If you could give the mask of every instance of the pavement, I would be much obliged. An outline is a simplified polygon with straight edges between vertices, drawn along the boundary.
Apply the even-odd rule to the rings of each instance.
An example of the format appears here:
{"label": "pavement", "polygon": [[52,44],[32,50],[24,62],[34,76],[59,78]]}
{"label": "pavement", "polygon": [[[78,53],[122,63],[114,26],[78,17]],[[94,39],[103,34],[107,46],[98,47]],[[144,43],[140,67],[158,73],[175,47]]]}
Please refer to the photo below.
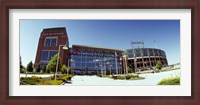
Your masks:
{"label": "pavement", "polygon": [[73,86],[123,86],[121,85],[126,86],[153,86],[157,85],[158,82],[163,79],[166,78],[178,76],[180,76],[180,69],[178,70],[176,70],[164,72],[149,74],[140,74],[140,76],[145,77],[145,79],[137,80],[114,80],[109,78],[103,77],[103,78],[95,76],[79,76],[77,75],[72,78],[71,83],[66,83],[62,85]]}

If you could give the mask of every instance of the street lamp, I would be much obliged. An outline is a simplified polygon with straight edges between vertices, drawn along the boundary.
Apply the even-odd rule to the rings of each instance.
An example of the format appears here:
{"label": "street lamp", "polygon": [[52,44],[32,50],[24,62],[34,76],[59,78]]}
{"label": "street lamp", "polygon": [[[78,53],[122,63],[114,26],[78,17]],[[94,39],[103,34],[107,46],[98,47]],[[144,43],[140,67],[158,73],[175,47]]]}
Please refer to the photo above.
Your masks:
{"label": "street lamp", "polygon": [[96,70],[96,74],[98,74],[98,68],[99,67],[95,66]]}
{"label": "street lamp", "polygon": [[71,71],[73,76],[74,73],[74,70],[76,66],[74,62],[73,66],[73,70]]}
{"label": "street lamp", "polygon": [[112,65],[110,65],[110,74],[111,76],[111,71]]}
{"label": "street lamp", "polygon": [[101,75],[103,75],[102,70],[102,65],[100,65]]}
{"label": "street lamp", "polygon": [[[57,60],[56,69],[55,76],[54,80],[56,80],[56,77],[58,69],[59,58],[60,52],[60,47],[61,47],[65,50],[69,49],[68,48],[67,46],[66,48],[66,44],[64,45],[59,45],[58,55]],[[69,68],[69,65],[68,66]]]}

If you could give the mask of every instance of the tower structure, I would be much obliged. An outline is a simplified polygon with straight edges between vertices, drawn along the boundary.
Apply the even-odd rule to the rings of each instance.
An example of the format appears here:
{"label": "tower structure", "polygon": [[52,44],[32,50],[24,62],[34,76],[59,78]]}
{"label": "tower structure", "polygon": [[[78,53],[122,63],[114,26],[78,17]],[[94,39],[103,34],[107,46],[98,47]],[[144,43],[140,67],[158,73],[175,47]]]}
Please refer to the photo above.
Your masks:
{"label": "tower structure", "polygon": [[[67,33],[65,27],[60,27],[58,28],[51,28],[43,29],[43,31],[41,32],[38,44],[34,66],[34,68],[38,68],[41,69],[45,68],[45,67],[54,55],[58,53],[59,47],[59,45],[64,45],[69,48],[69,43]],[[67,50],[63,50],[61,47],[60,53],[61,63],[67,65],[69,61],[69,49]]]}

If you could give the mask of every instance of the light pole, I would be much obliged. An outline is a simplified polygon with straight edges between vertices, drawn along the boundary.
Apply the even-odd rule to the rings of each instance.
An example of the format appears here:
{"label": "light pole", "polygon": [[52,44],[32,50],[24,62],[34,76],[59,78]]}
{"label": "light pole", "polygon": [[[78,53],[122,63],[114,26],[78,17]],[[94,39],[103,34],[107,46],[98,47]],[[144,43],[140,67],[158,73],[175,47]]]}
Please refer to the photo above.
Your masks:
{"label": "light pole", "polygon": [[76,66],[74,62],[73,66],[73,70],[71,71],[72,75],[74,74],[74,70]]}
{"label": "light pole", "polygon": [[102,65],[100,65],[101,74],[103,77],[102,69]]}
{"label": "light pole", "polygon": [[110,65],[110,76],[111,74],[111,69],[112,65]]}
{"label": "light pole", "polygon": [[[56,80],[56,77],[58,69],[59,58],[60,52],[60,47],[63,47],[64,50],[67,50],[69,48],[65,46],[67,45],[59,45],[59,47],[57,59],[56,69],[55,76],[54,80]],[[69,66],[69,65],[68,64],[68,66]]]}
{"label": "light pole", "polygon": [[26,73],[25,77],[27,77],[27,70],[26,68]]}
{"label": "light pole", "polygon": [[95,66],[96,70],[96,76],[98,73],[98,68],[99,67]]}

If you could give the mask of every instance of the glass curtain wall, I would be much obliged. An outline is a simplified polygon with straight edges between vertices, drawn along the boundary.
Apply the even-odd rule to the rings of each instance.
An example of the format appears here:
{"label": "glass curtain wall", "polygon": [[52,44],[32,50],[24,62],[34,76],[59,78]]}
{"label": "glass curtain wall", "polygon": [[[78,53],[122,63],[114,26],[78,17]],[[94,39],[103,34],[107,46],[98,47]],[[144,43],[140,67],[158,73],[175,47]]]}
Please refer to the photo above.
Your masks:
{"label": "glass curtain wall", "polygon": [[[110,73],[116,73],[116,63],[117,65],[117,70],[119,67],[119,59],[116,57],[114,52],[105,51],[89,50],[84,50],[78,49],[80,50],[72,50],[71,57],[70,67],[72,68],[73,72],[77,72],[81,73],[85,72],[90,73],[104,74],[109,72]],[[117,63],[116,61],[115,59],[117,59]],[[75,52],[77,53],[74,53]]]}

